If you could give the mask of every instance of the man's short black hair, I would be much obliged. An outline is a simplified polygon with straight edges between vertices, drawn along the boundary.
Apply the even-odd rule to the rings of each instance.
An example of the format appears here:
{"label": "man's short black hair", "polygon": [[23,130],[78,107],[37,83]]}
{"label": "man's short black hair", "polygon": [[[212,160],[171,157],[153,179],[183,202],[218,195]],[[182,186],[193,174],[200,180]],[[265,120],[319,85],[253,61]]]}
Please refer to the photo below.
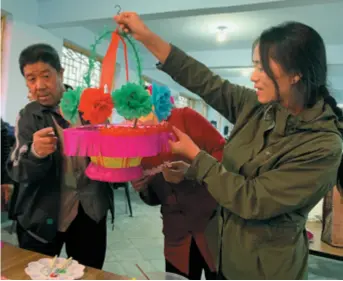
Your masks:
{"label": "man's short black hair", "polygon": [[25,66],[29,64],[33,64],[38,62],[42,62],[48,64],[52,67],[58,72],[60,72],[62,68],[60,61],[60,59],[57,51],[51,46],[47,44],[41,43],[38,44],[30,45],[22,51],[19,57],[19,64],[22,75],[24,75],[24,71],[23,70]]}

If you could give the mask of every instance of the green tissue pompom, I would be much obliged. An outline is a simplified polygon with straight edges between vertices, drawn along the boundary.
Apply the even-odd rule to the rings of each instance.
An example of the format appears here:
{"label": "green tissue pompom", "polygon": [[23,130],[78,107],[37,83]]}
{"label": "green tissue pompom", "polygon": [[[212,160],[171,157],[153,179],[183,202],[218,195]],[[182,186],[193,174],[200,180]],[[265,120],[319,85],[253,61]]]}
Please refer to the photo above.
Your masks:
{"label": "green tissue pompom", "polygon": [[114,103],[114,107],[115,107],[119,115],[123,116],[126,119],[130,120],[142,117],[142,116],[146,116],[151,113],[152,109],[152,103],[151,98],[148,92],[140,85],[133,83],[128,83],[112,93],[112,99]]}
{"label": "green tissue pompom", "polygon": [[64,119],[68,121],[73,124],[77,123],[78,112],[78,108],[81,95],[83,91],[83,88],[79,87],[78,87],[74,90],[69,90],[63,94],[60,104],[60,106]]}

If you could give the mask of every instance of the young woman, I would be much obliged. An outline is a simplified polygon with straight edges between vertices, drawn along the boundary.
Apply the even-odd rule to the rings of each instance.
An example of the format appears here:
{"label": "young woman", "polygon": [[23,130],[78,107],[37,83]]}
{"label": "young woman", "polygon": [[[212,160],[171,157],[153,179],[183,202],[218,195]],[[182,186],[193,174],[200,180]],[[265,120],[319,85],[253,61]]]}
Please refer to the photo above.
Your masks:
{"label": "young woman", "polygon": [[[157,157],[145,158],[142,160],[142,164],[145,169],[151,169],[167,161],[171,162],[171,167],[165,167],[161,173],[151,177],[146,177],[138,181],[132,183],[133,187],[138,190],[143,201],[149,205],[161,205],[161,211],[163,223],[164,245],[164,251],[166,267],[166,272],[175,273],[183,276],[191,280],[200,280],[203,270],[207,280],[215,280],[217,275],[213,258],[210,252],[205,236],[205,230],[212,215],[214,214],[217,204],[204,185],[200,184],[193,180],[185,180],[184,173],[177,168],[181,160],[188,160],[178,155],[169,153],[165,153]],[[167,120],[169,124],[177,127],[191,137],[194,142],[205,151],[220,161],[221,161],[225,140],[215,128],[202,116],[190,108],[186,107],[184,108],[173,108],[170,116]]]}
{"label": "young woman", "polygon": [[202,150],[185,134],[176,129],[179,141],[171,143],[172,149],[192,162],[185,176],[201,183],[206,183],[207,189],[220,205],[217,215],[211,222],[211,235],[217,260],[217,267],[221,278],[236,279],[302,279],[307,277],[308,243],[305,228],[308,213],[318,202],[337,182],[337,173],[342,157],[342,113],[327,88],[327,66],[325,46],[321,36],[309,26],[295,22],[285,23],[266,30],[261,34],[253,52],[254,71],[251,77],[255,91],[231,83],[214,74],[204,65],[150,31],[135,13],[123,13],[116,17],[117,22],[125,32],[130,32],[137,40],[141,41],[160,62],[159,68],[166,72],[177,82],[200,96],[210,105],[235,125],[224,151],[221,163]]}

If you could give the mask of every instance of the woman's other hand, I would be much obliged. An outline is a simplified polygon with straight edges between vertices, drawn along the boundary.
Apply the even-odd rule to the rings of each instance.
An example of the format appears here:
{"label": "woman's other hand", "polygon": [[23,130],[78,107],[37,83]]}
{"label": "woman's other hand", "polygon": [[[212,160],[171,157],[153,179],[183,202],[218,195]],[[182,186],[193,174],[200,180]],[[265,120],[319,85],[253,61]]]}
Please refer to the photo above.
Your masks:
{"label": "woman's other hand", "polygon": [[200,149],[187,134],[184,133],[177,128],[173,126],[173,130],[178,140],[176,141],[169,141],[170,146],[173,153],[181,155],[187,158],[188,159],[192,160],[197,156],[200,151]]}

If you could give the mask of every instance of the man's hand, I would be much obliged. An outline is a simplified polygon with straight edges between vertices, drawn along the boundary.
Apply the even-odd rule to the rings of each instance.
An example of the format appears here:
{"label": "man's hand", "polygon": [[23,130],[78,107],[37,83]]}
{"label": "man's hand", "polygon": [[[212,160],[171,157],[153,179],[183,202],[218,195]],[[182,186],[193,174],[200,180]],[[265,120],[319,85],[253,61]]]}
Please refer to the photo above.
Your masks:
{"label": "man's hand", "polygon": [[143,177],[135,181],[131,181],[131,183],[134,189],[139,192],[147,188],[148,184],[149,184],[153,177],[154,176],[143,176]]}
{"label": "man's hand", "polygon": [[183,161],[176,161],[168,164],[168,166],[167,166],[162,169],[162,173],[166,181],[172,183],[177,184],[184,180],[184,176],[188,169],[190,165]]}
{"label": "man's hand", "polygon": [[33,138],[32,151],[34,155],[35,153],[37,157],[44,158],[56,151],[57,138],[52,127],[48,127],[40,130],[34,133]]}

